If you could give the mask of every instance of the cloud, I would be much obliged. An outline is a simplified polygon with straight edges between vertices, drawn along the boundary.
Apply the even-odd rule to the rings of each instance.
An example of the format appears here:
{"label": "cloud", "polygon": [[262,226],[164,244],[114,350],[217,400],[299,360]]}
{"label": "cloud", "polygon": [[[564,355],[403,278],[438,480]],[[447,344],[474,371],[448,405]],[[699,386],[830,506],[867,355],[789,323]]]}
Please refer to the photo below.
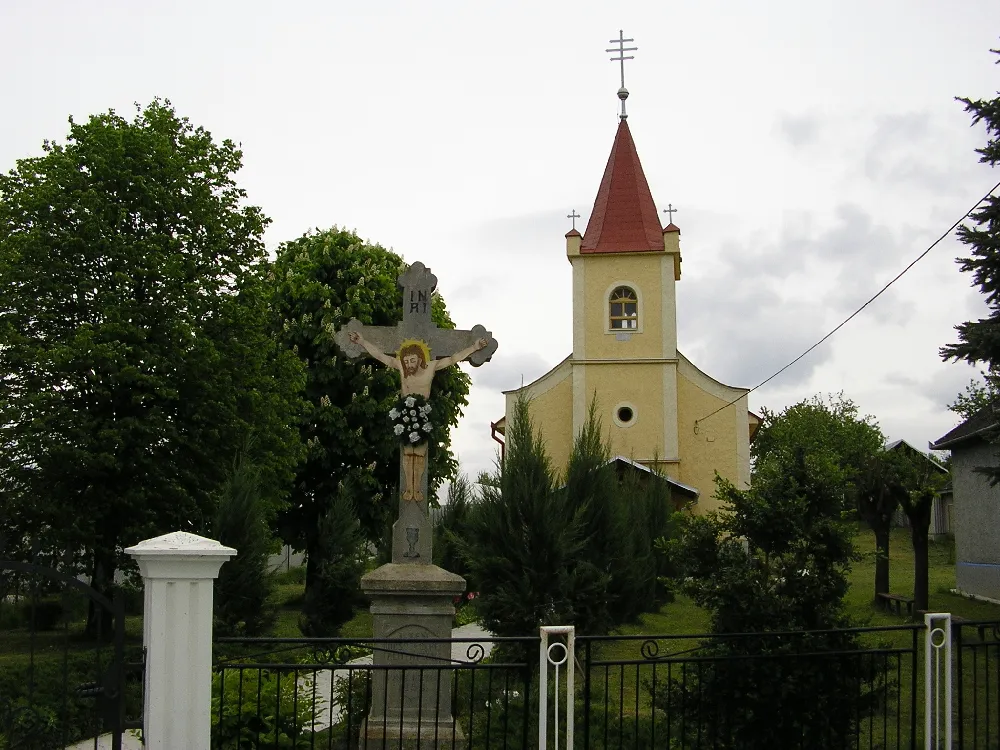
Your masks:
{"label": "cloud", "polygon": [[[981,381],[980,370],[963,362],[964,363],[943,363],[930,378],[914,383],[915,389],[918,393],[935,405],[945,407],[949,404],[954,403],[958,395],[964,392],[971,379]],[[956,421],[960,418],[956,415]]]}
{"label": "cloud", "polygon": [[[680,348],[714,377],[733,385],[751,388],[803,353],[864,303],[909,260],[911,230],[894,231],[856,204],[845,202],[834,207],[832,217],[821,217],[809,212],[790,213],[785,223],[767,234],[725,241],[715,250],[710,271],[684,278],[678,286]],[[916,310],[913,300],[890,292],[865,309],[847,325],[854,329],[864,326],[907,323]],[[779,377],[782,387],[806,382],[819,366],[832,359],[832,342],[826,342]]]}
{"label": "cloud", "polygon": [[854,203],[842,202],[833,208],[832,219],[809,212],[788,212],[782,225],[767,236],[758,236],[742,241],[729,241],[719,253],[734,273],[748,275],[766,274],[769,279],[784,279],[800,271],[812,271],[817,264],[824,266],[823,270],[845,271],[855,275],[897,265],[907,248],[886,224],[876,223],[871,213]]}
{"label": "cloud", "polygon": [[[520,256],[537,257],[537,246],[547,247],[546,253],[550,254],[553,247],[564,247],[564,236],[571,228],[571,221],[567,216],[572,206],[566,208],[553,206],[543,210],[474,223],[466,233],[474,237],[478,255],[483,250],[491,251],[501,257]],[[593,197],[579,199],[575,210],[583,215],[575,221],[576,227],[581,233],[585,230]]]}
{"label": "cloud", "polygon": [[818,115],[812,114],[795,115],[784,113],[779,116],[776,126],[778,133],[792,146],[797,148],[814,144],[818,139],[820,128],[820,119]]}
{"label": "cloud", "polygon": [[510,390],[520,387],[522,383],[529,383],[546,373],[552,366],[540,356],[533,352],[504,353],[499,349],[490,362],[481,367],[472,369],[472,375],[475,386],[497,391]]}
{"label": "cloud", "polygon": [[878,118],[865,146],[861,163],[864,176],[878,185],[909,189],[916,188],[938,194],[964,194],[970,186],[978,183],[977,158],[973,150],[982,144],[982,135],[975,129],[958,129],[959,113],[949,117],[922,111],[888,115]]}
{"label": "cloud", "polygon": [[[802,301],[788,301],[779,294],[762,286],[745,285],[725,294],[713,293],[711,280],[704,280],[686,291],[693,295],[683,302],[684,318],[697,322],[682,326],[679,346],[699,367],[718,380],[739,387],[753,387],[799,355],[823,334],[824,314],[821,308]],[[821,347],[780,377],[783,384],[790,385],[808,380],[814,369],[831,357],[830,347]]]}

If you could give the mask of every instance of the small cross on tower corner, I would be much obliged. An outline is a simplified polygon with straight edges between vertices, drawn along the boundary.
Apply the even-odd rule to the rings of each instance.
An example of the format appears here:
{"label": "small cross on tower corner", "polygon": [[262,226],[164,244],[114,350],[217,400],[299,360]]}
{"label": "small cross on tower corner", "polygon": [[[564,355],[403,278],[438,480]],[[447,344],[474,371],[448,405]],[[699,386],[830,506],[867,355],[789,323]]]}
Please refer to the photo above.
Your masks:
{"label": "small cross on tower corner", "polygon": [[677,209],[673,209],[672,203],[668,203],[668,208],[662,210],[663,212],[668,214],[668,226],[673,224],[673,214],[679,211]]}

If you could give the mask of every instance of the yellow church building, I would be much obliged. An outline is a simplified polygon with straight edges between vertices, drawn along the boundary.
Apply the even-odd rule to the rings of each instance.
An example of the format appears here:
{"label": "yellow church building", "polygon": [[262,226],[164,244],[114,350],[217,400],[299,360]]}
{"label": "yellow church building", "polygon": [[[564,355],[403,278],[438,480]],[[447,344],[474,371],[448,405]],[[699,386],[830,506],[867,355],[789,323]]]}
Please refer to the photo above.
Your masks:
{"label": "yellow church building", "polygon": [[[714,473],[744,488],[750,480],[750,441],[760,419],[748,410],[747,389],[722,384],[698,368],[677,349],[676,283],[681,279],[680,229],[671,222],[662,227],[626,118],[622,116],[585,233],[573,230],[566,234],[566,255],[572,267],[573,353],[535,381],[505,393],[508,416],[519,396],[528,397],[533,422],[540,431],[555,469],[565,471],[575,435],[586,421],[591,400],[596,399],[598,414],[610,441],[612,455],[647,468],[656,468],[670,479],[676,498],[689,501],[696,513],[714,509]],[[506,417],[494,424],[495,431],[503,434]]]}

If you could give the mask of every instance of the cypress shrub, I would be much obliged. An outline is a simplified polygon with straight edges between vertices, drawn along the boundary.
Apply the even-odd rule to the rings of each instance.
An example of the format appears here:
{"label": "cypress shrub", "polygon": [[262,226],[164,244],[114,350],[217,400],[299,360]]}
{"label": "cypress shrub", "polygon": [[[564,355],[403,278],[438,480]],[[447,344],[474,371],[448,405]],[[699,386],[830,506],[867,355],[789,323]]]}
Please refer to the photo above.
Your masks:
{"label": "cypress shrub", "polygon": [[233,636],[239,635],[252,636],[261,635],[272,625],[276,617],[276,608],[269,600],[274,585],[273,576],[268,569],[268,560],[273,541],[267,525],[265,502],[261,493],[259,470],[241,453],[237,458],[222,488],[212,528],[215,537],[220,543],[237,549],[237,554],[222,566],[215,583],[214,626],[216,635]]}

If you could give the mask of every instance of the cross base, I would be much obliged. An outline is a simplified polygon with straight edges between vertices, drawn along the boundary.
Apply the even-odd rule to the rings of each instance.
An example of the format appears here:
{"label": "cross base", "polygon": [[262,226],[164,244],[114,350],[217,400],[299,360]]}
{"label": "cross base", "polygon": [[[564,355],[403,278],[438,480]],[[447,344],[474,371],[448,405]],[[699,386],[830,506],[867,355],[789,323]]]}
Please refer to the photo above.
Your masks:
{"label": "cross base", "polygon": [[458,724],[452,719],[441,722],[398,722],[375,722],[371,719],[366,719],[362,726],[359,747],[364,750],[450,750],[465,747],[465,736]]}
{"label": "cross base", "polygon": [[[450,638],[455,610],[452,600],[466,590],[466,582],[462,577],[431,564],[407,564],[389,563],[361,577],[361,589],[371,600],[375,639],[399,639],[400,645],[380,643],[374,651],[370,711],[360,735],[361,748],[451,748],[465,738],[451,715],[453,670]],[[440,639],[414,643],[412,639]]]}

